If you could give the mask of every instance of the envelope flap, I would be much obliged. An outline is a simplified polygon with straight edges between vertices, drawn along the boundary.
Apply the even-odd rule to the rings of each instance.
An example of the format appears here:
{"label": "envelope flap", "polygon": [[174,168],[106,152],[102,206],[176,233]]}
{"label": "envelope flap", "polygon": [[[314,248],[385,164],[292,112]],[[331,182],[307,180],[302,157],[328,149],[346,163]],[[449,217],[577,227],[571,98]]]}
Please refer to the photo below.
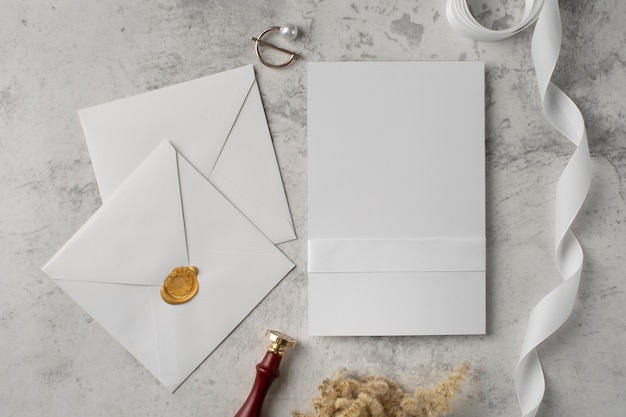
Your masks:
{"label": "envelope flap", "polygon": [[179,152],[187,156],[192,164],[208,178],[213,167],[254,81],[254,71],[251,65],[152,91],[81,110],[79,114],[102,198],[105,203],[128,176],[163,140],[169,140]]}
{"label": "envelope flap", "polygon": [[222,341],[279,282],[295,266],[270,241],[182,156],[178,154],[178,162],[183,206],[189,249],[189,262],[198,268],[199,292],[190,302],[179,305],[170,305],[162,302],[157,287],[152,292],[156,342],[160,363],[158,378],[171,389],[175,389]]}
{"label": "envelope flap", "polygon": [[141,285],[160,285],[172,268],[186,264],[188,260],[177,166],[176,152],[170,144],[164,142],[125,182],[42,269],[53,279]]}
{"label": "envelope flap", "polygon": [[59,280],[57,284],[71,297],[113,337],[133,355],[149,370],[154,374],[158,374],[159,366],[159,359],[154,344],[155,333],[154,328],[151,295],[152,286],[121,285],[117,284]]}
{"label": "envelope flap", "polygon": [[190,253],[194,251],[218,251],[224,253],[250,253],[258,255],[265,254],[272,255],[281,253],[267,237],[244,215],[229,201],[188,162],[179,154],[179,173],[181,180],[181,191],[185,220],[187,227],[187,240]]}
{"label": "envelope flap", "polygon": [[280,243],[296,238],[293,224],[274,148],[265,116],[258,86],[255,82],[229,135],[228,139],[210,176],[209,180],[267,236],[273,243]]}
{"label": "envelope flap", "polygon": [[179,386],[194,370],[237,326],[267,295],[294,266],[284,255],[277,253],[262,256],[251,254],[226,254],[215,252],[197,252],[193,262],[200,271],[198,277],[201,288],[195,298],[184,305],[174,306],[161,302],[157,288],[153,289],[155,331],[156,342],[161,365],[159,379],[172,390]]}

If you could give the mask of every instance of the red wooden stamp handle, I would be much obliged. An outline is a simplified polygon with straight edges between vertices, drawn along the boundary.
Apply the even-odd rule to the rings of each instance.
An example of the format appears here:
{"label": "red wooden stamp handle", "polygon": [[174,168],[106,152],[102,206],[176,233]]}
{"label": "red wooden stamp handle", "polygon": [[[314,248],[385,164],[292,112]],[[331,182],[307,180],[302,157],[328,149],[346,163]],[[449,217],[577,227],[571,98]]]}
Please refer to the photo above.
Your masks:
{"label": "red wooden stamp handle", "polygon": [[285,347],[292,347],[296,344],[292,339],[278,332],[271,330],[267,332],[267,336],[273,343],[269,346],[264,358],[256,366],[256,376],[251,390],[247,398],[235,416],[236,417],[259,417],[267,393],[271,385],[280,374],[279,368]]}
{"label": "red wooden stamp handle", "polygon": [[262,361],[256,365],[256,377],[253,385],[248,397],[238,412],[234,417],[259,417],[265,397],[271,385],[279,375],[279,367],[282,357],[273,353],[268,351]]}

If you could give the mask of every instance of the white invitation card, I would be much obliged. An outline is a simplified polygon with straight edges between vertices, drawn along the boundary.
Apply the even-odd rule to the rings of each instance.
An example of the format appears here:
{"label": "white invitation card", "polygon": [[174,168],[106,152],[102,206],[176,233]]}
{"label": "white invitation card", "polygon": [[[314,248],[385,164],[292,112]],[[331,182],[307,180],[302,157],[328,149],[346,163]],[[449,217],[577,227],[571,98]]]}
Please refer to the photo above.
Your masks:
{"label": "white invitation card", "polygon": [[311,335],[415,335],[484,334],[486,330],[485,169],[484,128],[484,62],[333,62],[308,64],[308,215],[309,329]]}

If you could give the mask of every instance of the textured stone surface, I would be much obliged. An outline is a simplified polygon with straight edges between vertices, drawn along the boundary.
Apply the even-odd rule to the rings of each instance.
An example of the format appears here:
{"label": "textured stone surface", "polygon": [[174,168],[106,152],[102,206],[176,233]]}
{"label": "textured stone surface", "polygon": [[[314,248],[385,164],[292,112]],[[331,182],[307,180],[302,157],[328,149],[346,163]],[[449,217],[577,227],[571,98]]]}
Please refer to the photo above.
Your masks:
{"label": "textured stone surface", "polygon": [[[232,416],[246,397],[253,378],[254,366],[264,354],[264,329],[274,327],[298,338],[301,344],[284,359],[281,376],[267,398],[265,415],[286,416],[292,408],[306,410],[321,380],[341,366],[357,374],[380,373],[400,381],[407,388],[435,383],[460,361],[469,361],[472,367],[471,376],[453,403],[453,416],[519,415],[512,378],[529,312],[542,297],[561,282],[553,261],[553,214],[555,184],[573,148],[542,117],[530,54],[531,30],[499,43],[479,43],[460,38],[447,24],[444,1],[366,0],[356,2],[275,0],[258,1],[192,0],[118,1],[5,0],[0,15],[0,284],[0,416]],[[173,395],[38,269],[43,265],[101,204],[77,114],[77,109],[248,64],[254,63],[299,239],[280,247],[298,265]],[[306,219],[306,61],[485,60],[487,71],[488,334],[482,337],[314,338],[307,336]],[[579,105],[586,120],[594,169],[592,189],[574,228],[586,251],[584,275],[574,312],[564,327],[539,348],[547,378],[547,393],[539,415],[623,415],[626,382],[625,233],[626,125],[624,121],[626,66],[626,4],[617,0],[579,1],[561,1],[564,39],[554,79]],[[286,70],[271,70],[256,63],[250,38],[266,27],[292,21],[301,28],[302,36],[289,45],[304,57]],[[495,29],[513,24],[521,15],[522,1],[470,1],[477,15]]]}

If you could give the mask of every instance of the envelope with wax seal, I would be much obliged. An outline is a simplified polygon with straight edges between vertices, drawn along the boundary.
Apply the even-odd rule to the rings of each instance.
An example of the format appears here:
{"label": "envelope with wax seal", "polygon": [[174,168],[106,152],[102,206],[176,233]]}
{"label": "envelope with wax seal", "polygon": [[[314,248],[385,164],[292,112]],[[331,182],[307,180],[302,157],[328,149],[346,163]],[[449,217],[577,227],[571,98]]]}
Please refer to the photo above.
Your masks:
{"label": "envelope with wax seal", "polygon": [[168,140],[185,158],[275,244],[296,238],[294,228],[253,68],[246,66],[81,110],[79,114],[102,199],[106,202],[125,179],[163,140]]}
{"label": "envelope with wax seal", "polygon": [[[108,197],[97,211],[42,269],[166,386],[174,391],[295,265],[183,157],[167,142],[162,142],[152,154]],[[165,279],[172,270],[181,266],[196,267],[198,291],[194,297],[182,304],[169,304],[160,293]]]}

